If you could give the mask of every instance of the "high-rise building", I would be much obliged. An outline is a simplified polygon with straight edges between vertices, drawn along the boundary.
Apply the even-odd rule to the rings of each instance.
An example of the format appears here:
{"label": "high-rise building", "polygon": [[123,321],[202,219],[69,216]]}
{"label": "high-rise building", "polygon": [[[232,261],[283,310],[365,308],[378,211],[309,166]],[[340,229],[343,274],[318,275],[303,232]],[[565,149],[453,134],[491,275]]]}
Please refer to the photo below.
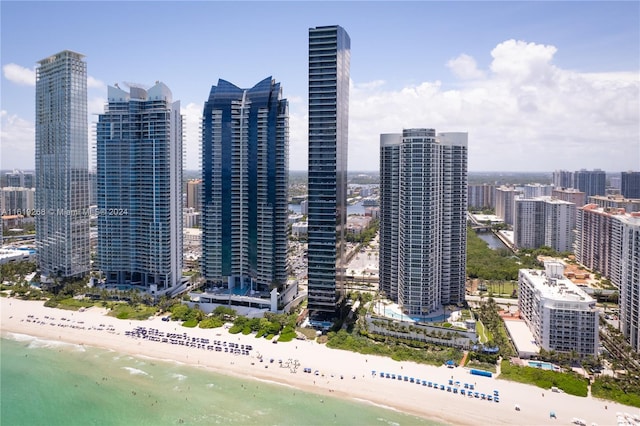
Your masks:
{"label": "high-rise building", "polygon": [[35,209],[42,214],[36,214],[36,242],[39,266],[43,276],[50,279],[63,278],[78,278],[86,275],[90,269],[89,248],[88,134],[87,103],[87,74],[86,65],[81,54],[66,50],[39,61],[36,71],[35,180]]}
{"label": "high-rise building", "polygon": [[574,187],[573,178],[573,173],[569,171],[563,170],[555,170],[552,175],[552,182],[556,189],[563,188],[570,188]]}
{"label": "high-rise building", "polygon": [[586,204],[586,200],[585,193],[578,190],[574,188],[558,188],[553,190],[551,195],[557,199],[573,203],[578,207],[582,207]]}
{"label": "high-rise building", "polygon": [[31,172],[26,172],[19,170],[13,170],[15,171],[5,173],[2,180],[2,187],[11,187],[30,188],[34,188],[34,174]]}
{"label": "high-rise building", "polygon": [[219,80],[217,86],[212,86],[209,97],[204,106],[202,129],[202,255],[201,260],[202,274],[209,286],[226,287],[235,294],[245,294],[250,291],[268,292],[276,288],[281,291],[287,279],[288,145],[288,101],[282,98],[281,84],[269,77],[249,89],[242,89],[224,80]]}
{"label": "high-rise building", "polygon": [[580,169],[582,170],[574,172],[573,177],[574,182],[573,187],[578,189],[580,191],[585,192],[585,196],[588,198],[595,195],[606,195],[606,176],[605,172],[599,169],[594,169],[592,172],[585,169]]}
{"label": "high-rise building", "polygon": [[624,209],[604,208],[591,204],[579,208],[575,249],[576,259],[579,263],[609,279],[619,289],[620,323],[620,328],[624,335],[635,350],[640,351],[640,212],[626,213]]}
{"label": "high-rise building", "polygon": [[14,215],[31,216],[34,212],[34,200],[35,190],[32,188],[10,187],[0,188],[0,210],[3,215]]}
{"label": "high-rise building", "polygon": [[573,251],[573,231],[575,227],[576,208],[575,204],[549,197],[538,197],[532,198],[516,197],[514,215],[514,245],[519,248],[538,248],[546,245],[559,252]]}
{"label": "high-rise building", "polygon": [[350,37],[341,26],[323,26],[309,29],[308,122],[308,307],[311,312],[333,314],[343,294],[346,215],[349,91],[350,53]]}
{"label": "high-rise building", "polygon": [[495,207],[496,215],[502,219],[507,225],[514,225],[514,217],[515,197],[523,193],[519,190],[513,187],[503,185],[503,186],[495,188]]}
{"label": "high-rise building", "polygon": [[183,132],[179,101],[173,101],[171,90],[163,83],[157,82],[149,90],[131,85],[129,92],[113,86],[108,87],[108,102],[97,124],[97,184],[98,240],[97,259],[98,267],[104,274],[107,284],[124,284],[136,286],[153,294],[167,293],[181,284],[183,252],[182,239],[182,144]]}
{"label": "high-rise building", "polygon": [[640,199],[640,172],[627,171],[629,172],[621,172],[621,192],[622,196],[628,199]]}
{"label": "high-rise building", "polygon": [[495,189],[495,185],[487,184],[474,184],[476,185],[468,184],[468,207],[472,209],[489,209],[495,207],[494,197]]}
{"label": "high-rise building", "polygon": [[640,353],[640,213],[629,214],[617,216],[614,221],[614,228],[611,236],[612,240],[612,270],[611,280],[619,289],[620,298],[619,302],[620,310],[620,329],[635,351]]}
{"label": "high-rise building", "polygon": [[399,223],[400,215],[400,185],[402,134],[380,134],[380,234],[379,241],[380,245],[379,252],[379,289],[388,299],[398,302],[399,264],[399,233],[400,227]]}
{"label": "high-rise building", "polygon": [[594,204],[588,204],[578,209],[577,215],[575,249],[576,260],[589,269],[597,271],[605,277],[612,277],[614,269],[612,263],[612,238],[614,227],[614,222],[615,216],[624,215],[624,210],[618,209],[603,209]]}
{"label": "high-rise building", "polygon": [[564,265],[558,262],[545,262],[545,271],[521,269],[519,273],[518,287],[519,291],[518,308],[522,317],[534,336],[536,343],[545,350],[569,353],[575,351],[579,356],[597,355],[598,347],[598,327],[599,315],[596,305],[596,301],[588,295],[579,287],[563,276]]}
{"label": "high-rise building", "polygon": [[523,194],[525,198],[531,198],[547,196],[551,196],[553,188],[553,186],[543,184],[536,183],[532,184],[528,184],[524,185],[523,190]]}
{"label": "high-rise building", "polygon": [[186,184],[186,203],[185,207],[194,209],[198,212],[201,211],[202,205],[201,201],[202,183],[202,179],[190,179]]}
{"label": "high-rise building", "polygon": [[513,226],[514,234],[514,245],[518,248],[537,248],[544,245],[544,203],[541,199],[533,198],[516,197],[514,207],[514,222]]}
{"label": "high-rise building", "polygon": [[623,197],[622,195],[618,194],[619,195],[597,196],[591,196],[587,201],[588,204],[594,204],[601,208],[606,209],[623,209],[628,213],[640,211],[640,199],[628,199]]}
{"label": "high-rise building", "polygon": [[426,316],[444,305],[458,303],[464,300],[466,255],[467,133],[442,133],[436,136],[435,129],[405,129],[402,134],[381,134],[380,156],[381,160],[381,182],[380,287],[389,298],[399,303],[405,313],[411,315]]}

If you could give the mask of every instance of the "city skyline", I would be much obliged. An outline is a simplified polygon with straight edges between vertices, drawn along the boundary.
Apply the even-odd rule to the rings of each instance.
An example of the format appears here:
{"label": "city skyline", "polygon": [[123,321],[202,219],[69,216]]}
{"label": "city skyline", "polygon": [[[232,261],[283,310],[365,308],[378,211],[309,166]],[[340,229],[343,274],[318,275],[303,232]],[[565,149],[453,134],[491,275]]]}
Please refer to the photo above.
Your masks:
{"label": "city skyline", "polygon": [[[307,170],[307,62],[306,49],[307,29],[319,25],[342,25],[357,42],[351,71],[349,170],[378,170],[378,134],[419,126],[426,122],[444,131],[464,128],[474,135],[474,144],[469,149],[469,170],[538,171],[561,169],[601,168],[606,171],[638,170],[640,161],[640,121],[638,117],[640,29],[638,14],[640,7],[636,2],[497,2],[401,2],[263,3],[199,2],[183,3],[155,2],[87,2],[44,2],[34,8],[31,2],[2,2],[2,143],[0,165],[2,169],[34,169],[34,108],[35,63],[40,57],[66,49],[84,52],[88,66],[89,113],[93,124],[106,102],[106,85],[129,78],[151,86],[156,77],[168,84],[180,100],[187,123],[185,169],[200,169],[198,124],[206,98],[201,94],[219,77],[232,79],[245,87],[265,75],[277,75],[290,102],[291,131],[290,170]],[[130,28],[121,35],[129,37],[146,29],[137,23],[152,11],[155,20],[177,35],[142,51],[112,32],[95,25],[94,16]],[[207,52],[189,47],[190,43],[225,35],[240,22],[262,36],[254,40],[207,44]],[[158,61],[169,54],[182,66],[166,68]],[[54,17],[72,13],[78,21],[70,27]],[[210,16],[223,14],[227,19],[210,28]],[[278,44],[278,55],[272,55],[267,47]],[[114,69],[113,64],[128,63],[126,69]],[[251,58],[251,67],[245,61],[225,58]],[[429,25],[424,25],[424,16],[429,16]]]}

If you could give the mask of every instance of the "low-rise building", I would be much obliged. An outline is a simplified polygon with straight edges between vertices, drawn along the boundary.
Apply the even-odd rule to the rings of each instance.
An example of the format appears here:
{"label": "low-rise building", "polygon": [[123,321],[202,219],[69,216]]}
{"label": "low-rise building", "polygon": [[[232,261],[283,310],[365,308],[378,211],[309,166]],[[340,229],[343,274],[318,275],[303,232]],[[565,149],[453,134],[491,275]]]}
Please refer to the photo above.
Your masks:
{"label": "low-rise building", "polygon": [[571,353],[575,351],[579,356],[597,355],[598,347],[598,312],[596,308],[596,301],[568,279],[563,276],[564,266],[561,262],[552,262],[546,261],[544,271],[523,269],[519,270],[519,299],[518,303],[521,317],[525,320],[534,337],[537,344],[542,348],[548,351]]}

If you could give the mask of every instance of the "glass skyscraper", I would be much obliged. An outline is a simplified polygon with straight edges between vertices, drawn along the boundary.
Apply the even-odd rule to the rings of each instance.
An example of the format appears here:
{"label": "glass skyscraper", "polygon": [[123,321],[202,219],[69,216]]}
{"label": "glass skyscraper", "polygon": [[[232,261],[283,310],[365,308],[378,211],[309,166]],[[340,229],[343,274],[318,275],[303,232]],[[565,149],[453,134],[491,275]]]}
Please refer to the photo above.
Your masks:
{"label": "glass skyscraper", "polygon": [[108,102],[97,124],[96,160],[97,164],[98,266],[104,274],[107,284],[121,284],[132,285],[155,294],[167,292],[181,283],[182,271],[182,150],[183,132],[179,101],[173,101],[171,92],[165,84],[158,82],[148,90],[131,85],[129,92],[113,86],[108,87]]}
{"label": "glass skyscraper", "polygon": [[572,185],[580,191],[584,192],[587,202],[589,202],[589,197],[597,195],[606,195],[606,176],[605,172],[599,169],[594,169],[592,172],[585,169],[582,169],[573,173],[574,185]]}
{"label": "glass skyscraper", "polygon": [[435,129],[407,129],[401,134],[382,134],[380,140],[381,181],[380,266],[380,288],[388,298],[397,302],[407,315],[426,316],[444,305],[455,304],[464,301],[464,287],[466,275],[466,220],[467,198],[467,133],[442,133],[436,136]]}
{"label": "glass skyscraper", "polygon": [[250,89],[242,89],[224,80],[219,80],[217,86],[212,86],[208,100],[204,106],[202,126],[202,274],[209,286],[226,287],[236,294],[245,294],[250,290],[265,293],[275,288],[282,289],[287,279],[288,146],[288,101],[282,98],[281,85],[269,76]]}
{"label": "glass skyscraper", "polygon": [[625,198],[630,199],[640,199],[640,172],[634,171],[630,171],[626,172],[621,172],[621,193]]}
{"label": "glass skyscraper", "polygon": [[39,267],[43,276],[51,279],[78,278],[86,275],[90,270],[89,243],[88,141],[87,102],[87,70],[81,54],[66,50],[39,61],[36,71],[35,182],[36,192],[35,196],[36,240]]}
{"label": "glass skyscraper", "polygon": [[323,26],[309,29],[308,152],[308,307],[311,312],[321,312],[334,313],[343,292],[346,214],[349,92],[350,39],[346,31],[340,26]]}

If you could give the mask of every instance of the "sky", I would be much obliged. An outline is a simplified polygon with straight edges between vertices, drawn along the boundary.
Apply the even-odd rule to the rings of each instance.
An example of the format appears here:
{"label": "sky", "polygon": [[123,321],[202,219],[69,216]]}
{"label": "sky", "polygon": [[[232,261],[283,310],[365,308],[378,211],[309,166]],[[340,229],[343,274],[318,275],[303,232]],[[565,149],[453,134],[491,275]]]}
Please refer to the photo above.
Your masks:
{"label": "sky", "polygon": [[108,85],[130,82],[150,87],[157,81],[165,82],[181,105],[186,124],[185,169],[199,170],[200,141],[198,127],[204,103],[211,88],[220,78],[247,89],[269,76],[280,82],[290,106],[289,170],[307,170],[307,94],[308,28],[339,24],[350,34],[351,46],[348,165],[349,171],[378,171],[380,133],[400,133],[405,128],[434,128],[438,132],[468,132],[468,171],[536,171],[600,169],[610,172],[640,169],[640,1],[613,2],[429,1],[336,1],[330,2],[302,1],[195,1],[38,2],[1,0],[0,5],[0,52],[2,75],[0,82],[0,169],[34,169],[35,68],[38,61],[65,49],[84,54],[88,70],[88,105],[90,122],[96,122],[106,103]]}

